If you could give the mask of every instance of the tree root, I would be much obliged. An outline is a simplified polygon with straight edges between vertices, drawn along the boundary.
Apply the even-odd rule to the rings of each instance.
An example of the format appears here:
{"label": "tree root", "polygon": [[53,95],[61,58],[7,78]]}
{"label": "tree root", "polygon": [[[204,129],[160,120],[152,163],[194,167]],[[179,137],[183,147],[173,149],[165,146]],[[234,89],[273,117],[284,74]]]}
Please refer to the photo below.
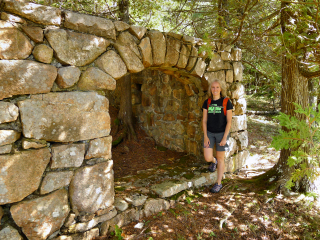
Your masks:
{"label": "tree root", "polygon": [[[226,223],[228,219],[238,207],[240,205],[240,201],[238,200],[236,200],[236,206],[229,211],[225,217],[221,220],[220,219],[219,228],[221,231],[223,228],[223,224]],[[227,206],[230,201],[231,201],[235,195],[235,194],[230,198],[229,202],[227,204]]]}

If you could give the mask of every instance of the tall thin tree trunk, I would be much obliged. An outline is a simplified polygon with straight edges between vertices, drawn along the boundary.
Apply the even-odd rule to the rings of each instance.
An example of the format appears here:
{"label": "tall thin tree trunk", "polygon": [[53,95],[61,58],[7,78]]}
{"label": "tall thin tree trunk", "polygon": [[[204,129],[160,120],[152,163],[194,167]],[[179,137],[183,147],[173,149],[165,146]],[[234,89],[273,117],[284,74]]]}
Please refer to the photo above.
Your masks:
{"label": "tall thin tree trunk", "polygon": [[118,114],[118,117],[121,121],[124,127],[127,132],[127,135],[128,139],[136,139],[136,136],[133,125],[132,102],[131,99],[132,99],[131,88],[131,77],[128,73],[128,75],[126,75],[117,81],[120,83],[121,93],[122,93],[121,97],[120,106],[120,110]]}
{"label": "tall thin tree trunk", "polygon": [[[294,102],[300,105],[304,108],[308,106],[309,99],[308,90],[308,83],[307,79],[300,74],[299,69],[299,64],[297,60],[294,56],[294,54],[296,51],[296,43],[289,46],[287,44],[287,52],[285,52],[282,58],[282,79],[281,102],[281,111],[286,114],[293,116],[295,116],[299,119],[303,119],[303,115],[295,113],[295,108]],[[288,157],[290,156],[292,149],[282,149],[280,153],[280,157],[278,162],[272,170],[275,170],[281,185],[285,183],[290,177],[294,169],[289,167],[287,164]],[[282,35],[287,31],[286,26],[289,22],[290,17],[287,11],[290,11],[286,8],[291,4],[283,2],[281,4],[282,13],[281,11],[281,23]],[[301,190],[301,184],[297,183],[297,187]],[[304,191],[308,189],[308,186],[304,186],[303,189]]]}

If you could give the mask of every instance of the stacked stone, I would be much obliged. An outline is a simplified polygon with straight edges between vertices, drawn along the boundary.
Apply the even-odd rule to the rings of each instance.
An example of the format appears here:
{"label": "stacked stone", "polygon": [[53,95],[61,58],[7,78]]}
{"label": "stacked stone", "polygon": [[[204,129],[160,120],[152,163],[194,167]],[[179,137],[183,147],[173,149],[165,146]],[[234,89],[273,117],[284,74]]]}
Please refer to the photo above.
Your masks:
{"label": "stacked stone", "polygon": [[[0,39],[0,218],[5,227],[0,227],[0,239],[22,239],[21,232],[29,239],[51,239],[62,234],[72,234],[71,239],[91,239],[99,235],[98,225],[113,218],[117,213],[114,203],[114,184],[112,167],[109,104],[104,91],[115,89],[117,80],[129,73],[138,73],[148,67],[158,69],[167,74],[171,74],[179,81],[172,87],[173,97],[181,101],[185,91],[190,98],[184,112],[188,112],[188,119],[194,119],[191,125],[196,128],[202,111],[196,108],[200,102],[198,98],[203,97],[203,86],[210,77],[205,77],[207,67],[203,57],[198,56],[194,38],[169,33],[165,34],[158,31],[148,31],[144,27],[131,26],[123,22],[67,11],[22,1],[1,0]],[[196,148],[199,138],[198,127],[193,137],[185,133],[177,151]],[[240,119],[233,127],[234,139],[243,139],[244,134],[240,136],[238,129],[242,123]],[[241,106],[241,90],[233,97]],[[230,86],[230,90],[242,89],[239,82]],[[174,115],[169,115],[174,109],[174,101],[166,117],[170,120]],[[233,64],[233,72],[242,71],[240,67]],[[175,134],[185,131],[181,127]],[[14,221],[14,227],[7,224]],[[177,127],[172,125],[172,131]],[[163,144],[169,144],[170,139]],[[61,236],[56,239],[66,239]]]}

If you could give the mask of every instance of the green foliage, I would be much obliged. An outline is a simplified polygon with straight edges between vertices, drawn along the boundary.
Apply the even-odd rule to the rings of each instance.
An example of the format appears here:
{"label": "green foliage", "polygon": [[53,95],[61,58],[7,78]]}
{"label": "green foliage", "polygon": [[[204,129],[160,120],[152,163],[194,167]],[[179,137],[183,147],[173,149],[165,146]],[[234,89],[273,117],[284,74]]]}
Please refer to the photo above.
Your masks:
{"label": "green foliage", "polygon": [[293,187],[295,182],[306,176],[311,182],[320,175],[318,168],[320,164],[320,129],[318,125],[320,122],[320,104],[317,108],[313,107],[309,107],[304,109],[298,104],[294,103],[296,108],[295,112],[303,116],[301,120],[294,116],[290,116],[281,112],[279,116],[275,117],[283,128],[278,135],[273,138],[272,145],[276,150],[285,149],[291,149],[291,155],[288,159],[288,163],[289,167],[295,167],[295,169],[286,185],[287,189]]}
{"label": "green foliage", "polygon": [[121,234],[122,234],[122,229],[117,225],[115,225],[115,236],[119,239],[117,240],[122,240],[123,238]]}

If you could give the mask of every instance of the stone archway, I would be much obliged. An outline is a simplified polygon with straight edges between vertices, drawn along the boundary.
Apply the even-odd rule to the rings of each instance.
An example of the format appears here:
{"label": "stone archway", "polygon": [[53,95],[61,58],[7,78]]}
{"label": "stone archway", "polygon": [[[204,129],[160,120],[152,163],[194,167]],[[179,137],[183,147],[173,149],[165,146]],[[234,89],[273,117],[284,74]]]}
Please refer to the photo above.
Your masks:
{"label": "stone archway", "polygon": [[[138,218],[144,214],[149,214],[155,203],[159,211],[170,207],[166,194],[159,194],[160,198],[147,200],[143,208],[138,209],[134,208],[121,212],[114,207],[114,187],[111,152],[110,119],[108,112],[109,102],[104,93],[106,89],[111,91],[116,89],[116,80],[128,73],[138,73],[145,69],[158,70],[170,75],[179,83],[176,87],[171,86],[171,78],[166,76],[164,81],[158,81],[153,85],[142,79],[141,86],[141,123],[146,127],[150,134],[156,136],[161,129],[161,124],[149,125],[153,122],[172,124],[172,118],[179,124],[171,128],[181,129],[171,137],[179,149],[195,153],[200,151],[198,144],[200,129],[197,125],[200,113],[199,105],[204,99],[208,81],[213,78],[225,79],[229,87],[229,94],[235,106],[232,130],[234,153],[229,159],[230,172],[239,168],[246,154],[246,133],[245,102],[242,97],[244,90],[241,84],[242,77],[241,50],[215,43],[215,56],[208,62],[205,52],[197,53],[202,42],[192,37],[169,33],[163,33],[137,26],[131,26],[125,23],[40,5],[12,0],[3,0],[0,27],[0,207],[0,219],[4,214],[3,226],[0,230],[0,238],[14,235],[19,240],[22,233],[29,239],[46,239],[50,238],[63,239],[57,235],[72,235],[89,239],[98,235],[102,228],[111,222],[121,221],[125,217],[130,220]],[[191,99],[187,115],[175,113],[176,108],[165,110],[168,106],[175,106],[182,96]],[[212,181],[213,176],[207,174],[179,185],[179,190]],[[155,117],[152,121],[147,120],[153,113]],[[9,222],[14,222],[16,227],[11,226]],[[165,100],[160,104],[160,98]]]}

